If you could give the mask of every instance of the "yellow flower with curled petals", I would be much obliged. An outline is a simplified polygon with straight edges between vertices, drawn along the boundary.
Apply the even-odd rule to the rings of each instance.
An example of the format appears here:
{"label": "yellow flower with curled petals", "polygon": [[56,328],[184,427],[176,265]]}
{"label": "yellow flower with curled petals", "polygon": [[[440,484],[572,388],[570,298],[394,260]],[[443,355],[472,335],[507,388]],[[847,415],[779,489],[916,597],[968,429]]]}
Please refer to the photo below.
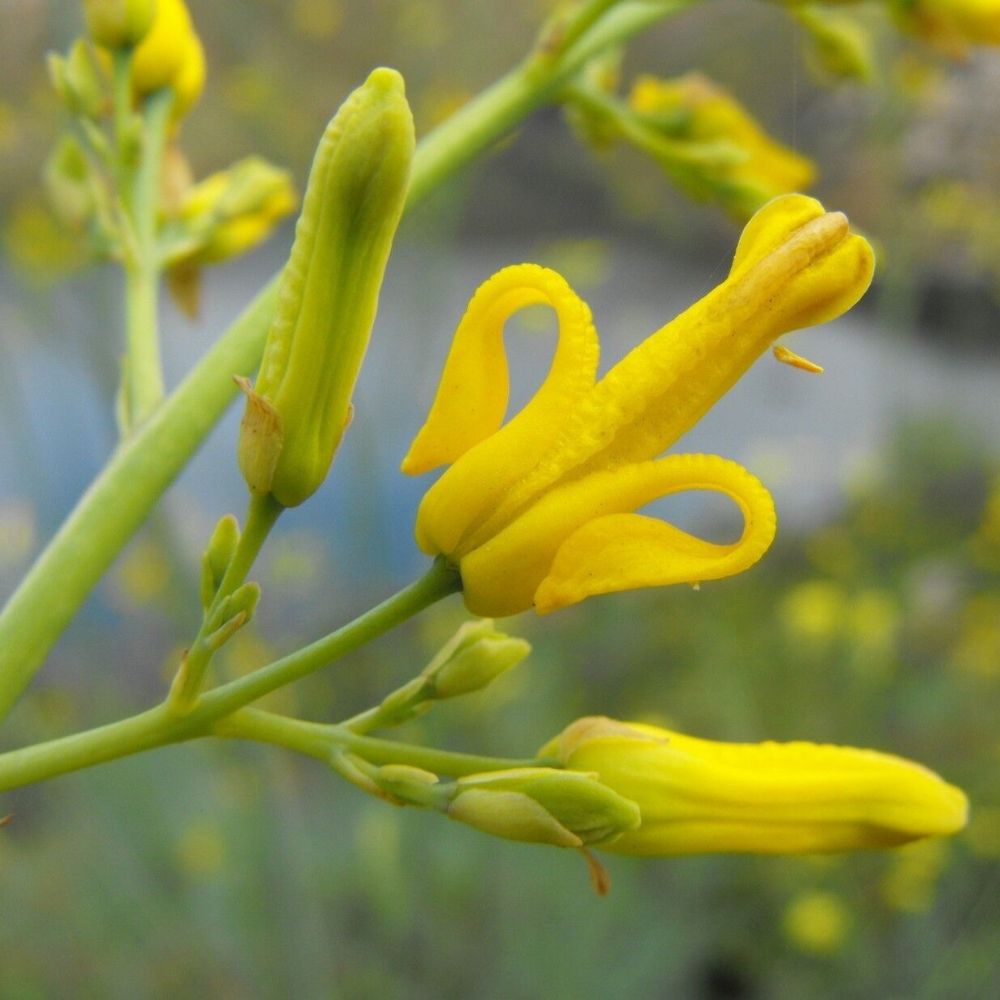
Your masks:
{"label": "yellow flower with curled petals", "polygon": [[816,169],[812,161],[773,139],[758,123],[743,105],[717,83],[700,73],[693,72],[677,78],[667,80],[645,74],[636,80],[629,96],[629,107],[637,114],[676,138],[704,144],[725,143],[732,146],[735,157],[704,168],[706,172],[699,182],[709,186],[735,214],[744,218],[767,200],[780,194],[805,190],[815,182]]}
{"label": "yellow flower with curled petals", "polygon": [[596,774],[602,783],[639,806],[642,825],[601,848],[614,852],[638,855],[670,855],[718,852],[781,854],[822,853],[897,846],[920,838],[953,834],[965,827],[968,801],[962,792],[919,764],[877,751],[802,742],[746,744],[713,742],[638,723],[624,723],[601,717],[578,719],[540,751],[540,756],[554,758],[571,770]]}
{"label": "yellow flower with curled petals", "polygon": [[[409,475],[451,464],[422,500],[416,523],[417,542],[427,554],[442,554],[461,570],[466,605],[477,614],[502,617],[531,607],[543,614],[593,595],[641,587],[698,582],[739,573],[761,558],[773,539],[776,519],[770,495],[761,483],[736,463],[711,455],[658,456],[694,424],[776,338],[787,331],[833,319],[855,303],[870,283],[873,261],[869,244],[850,232],[846,218],[799,194],[772,200],[745,227],[729,276],[716,289],[647,339],[597,381],[598,343],[589,309],[556,273],[528,263],[504,269],[479,288],[458,328],[431,411],[402,465]],[[519,309],[540,302],[553,307],[559,324],[558,340],[550,371],[534,397],[505,424],[509,380],[502,338],[504,322]],[[744,532],[736,542],[718,545],[633,511],[659,497],[690,489],[719,491],[733,499],[744,517]]]}

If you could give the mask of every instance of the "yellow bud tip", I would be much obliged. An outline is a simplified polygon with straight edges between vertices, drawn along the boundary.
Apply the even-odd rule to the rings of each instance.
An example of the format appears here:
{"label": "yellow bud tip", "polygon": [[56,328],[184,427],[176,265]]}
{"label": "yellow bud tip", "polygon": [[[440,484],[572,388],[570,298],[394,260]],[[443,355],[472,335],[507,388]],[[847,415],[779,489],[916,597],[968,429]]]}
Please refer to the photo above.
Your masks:
{"label": "yellow bud tip", "polygon": [[822,374],[825,369],[821,366],[797,354],[785,346],[776,344],[773,348],[773,355],[777,361],[803,371],[815,374]]}
{"label": "yellow bud tip", "polygon": [[366,81],[365,86],[378,89],[389,95],[405,96],[405,84],[404,79],[398,71],[387,67],[378,67],[372,71]]}

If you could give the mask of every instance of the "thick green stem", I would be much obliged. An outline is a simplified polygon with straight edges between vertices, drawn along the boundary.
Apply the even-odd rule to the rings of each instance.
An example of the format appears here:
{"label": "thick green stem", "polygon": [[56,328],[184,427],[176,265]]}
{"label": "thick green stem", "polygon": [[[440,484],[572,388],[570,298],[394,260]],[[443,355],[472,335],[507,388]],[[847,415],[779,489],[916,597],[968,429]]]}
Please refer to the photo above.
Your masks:
{"label": "thick green stem", "polygon": [[162,705],[126,719],[59,739],[13,751],[0,755],[0,792],[13,789],[187,738],[191,735],[180,724],[180,720]]}
{"label": "thick green stem", "polygon": [[277,295],[277,279],[273,280],[167,400],[122,443],[13,594],[0,616],[0,719],[12,706],[95,584],[221,416],[237,391],[231,374],[255,371]]}
{"label": "thick green stem", "polygon": [[[276,301],[276,276],[192,371],[179,388],[139,426],[118,449],[33,566],[0,615],[0,720],[9,711],[91,589],[139,526],[230,403],[236,391],[231,375],[255,372]],[[496,83],[419,143],[412,170],[409,207],[507,133],[550,97],[592,57],[644,30],[656,21],[689,6],[692,0],[675,0],[671,3],[622,3],[613,8],[556,61],[537,54]]]}

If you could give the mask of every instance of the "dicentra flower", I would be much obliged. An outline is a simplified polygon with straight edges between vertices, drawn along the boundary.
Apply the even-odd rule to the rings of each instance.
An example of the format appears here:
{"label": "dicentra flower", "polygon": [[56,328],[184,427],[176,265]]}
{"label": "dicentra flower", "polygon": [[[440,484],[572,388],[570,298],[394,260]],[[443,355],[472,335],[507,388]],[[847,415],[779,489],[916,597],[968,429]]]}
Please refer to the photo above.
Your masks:
{"label": "dicentra flower", "polygon": [[[427,554],[442,554],[460,568],[466,603],[477,614],[502,617],[533,607],[542,614],[601,593],[675,583],[695,583],[739,573],[757,561],[770,545],[776,528],[773,504],[763,484],[734,462],[708,455],[658,456],[694,424],[776,338],[791,330],[833,319],[851,307],[869,286],[874,262],[869,244],[851,232],[845,217],[802,195],[786,195],[767,204],[746,225],[727,280],[641,344],[597,382],[598,343],[589,309],[557,273],[528,263],[504,269],[479,288],[457,330],[431,411],[402,465],[409,475],[451,464],[422,500],[416,523],[417,542]],[[530,403],[504,424],[509,380],[502,337],[505,321],[517,310],[537,302],[550,305],[558,318],[558,342],[549,373]],[[731,497],[745,518],[742,536],[731,544],[716,544],[634,511],[656,498],[684,490],[716,490]]]}
{"label": "dicentra flower", "polygon": [[540,756],[554,758],[570,770],[596,774],[603,784],[640,807],[641,825],[602,847],[613,852],[641,855],[669,855],[711,852],[816,853],[896,846],[920,838],[957,833],[966,823],[968,802],[962,792],[919,764],[872,750],[800,742],[748,744],[712,742],[637,723],[624,723],[602,717],[578,719],[540,751]]}

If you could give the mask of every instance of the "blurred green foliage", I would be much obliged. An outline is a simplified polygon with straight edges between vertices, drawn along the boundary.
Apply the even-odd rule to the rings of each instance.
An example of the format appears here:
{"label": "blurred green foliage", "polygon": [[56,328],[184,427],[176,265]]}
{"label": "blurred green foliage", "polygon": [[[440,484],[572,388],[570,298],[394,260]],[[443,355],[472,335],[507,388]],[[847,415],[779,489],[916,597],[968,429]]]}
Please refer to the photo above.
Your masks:
{"label": "blurred green foliage", "polygon": [[[591,894],[583,861],[573,852],[492,841],[442,819],[367,800],[315,764],[266,747],[194,745],[121,762],[15,794],[13,822],[0,834],[0,996],[219,997],[556,997],[987,996],[1000,948],[1000,790],[996,720],[1000,711],[1000,469],[980,443],[944,423],[929,421],[901,428],[876,480],[856,489],[837,516],[802,535],[784,532],[773,554],[751,573],[695,591],[679,588],[600,599],[543,620],[523,615],[513,627],[535,642],[534,656],[487,692],[435,710],[402,733],[444,747],[527,754],[571,719],[589,712],[668,723],[681,730],[721,739],[806,738],[877,747],[923,760],[968,791],[974,807],[969,830],[953,841],[917,844],[899,851],[825,858],[609,859],[614,888],[606,900]],[[464,616],[455,600],[272,704],[322,719],[343,716],[409,676]],[[121,689],[101,681],[86,701],[51,686],[16,718],[18,743],[65,730],[82,720],[128,710]],[[293,537],[265,565],[264,592],[289,605],[271,612],[296,632],[295,593],[276,584],[326,572],[307,537]],[[167,566],[148,537],[117,570],[134,602],[166,586]],[[234,658],[249,667],[254,638]]]}

